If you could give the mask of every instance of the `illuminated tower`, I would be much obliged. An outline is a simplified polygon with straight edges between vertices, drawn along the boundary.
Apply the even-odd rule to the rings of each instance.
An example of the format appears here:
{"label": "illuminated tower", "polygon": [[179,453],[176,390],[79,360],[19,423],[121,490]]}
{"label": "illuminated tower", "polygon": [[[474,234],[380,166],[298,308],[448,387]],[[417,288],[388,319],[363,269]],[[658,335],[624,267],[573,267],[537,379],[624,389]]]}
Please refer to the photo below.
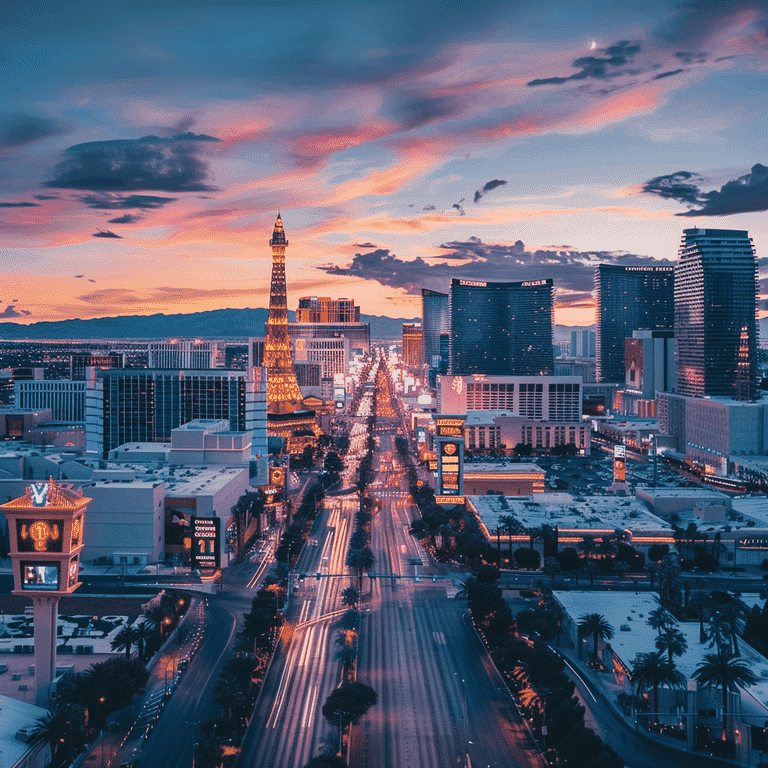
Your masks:
{"label": "illuminated tower", "polygon": [[270,243],[273,258],[271,278],[271,288],[268,320],[266,326],[266,338],[264,350],[264,366],[268,371],[267,388],[267,405],[269,414],[288,414],[303,408],[303,402],[294,367],[289,339],[285,271],[285,250],[288,244],[279,213]]}

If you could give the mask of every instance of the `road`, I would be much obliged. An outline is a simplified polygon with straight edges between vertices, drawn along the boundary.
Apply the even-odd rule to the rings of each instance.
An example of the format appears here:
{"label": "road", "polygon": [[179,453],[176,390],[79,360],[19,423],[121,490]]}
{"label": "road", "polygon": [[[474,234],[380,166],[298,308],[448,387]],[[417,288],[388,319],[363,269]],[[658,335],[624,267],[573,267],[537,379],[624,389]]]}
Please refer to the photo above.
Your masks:
{"label": "road", "polygon": [[[401,467],[386,465],[394,454],[393,443],[396,421],[380,432],[379,461],[388,471],[380,472],[370,491],[381,500],[382,508],[373,520],[372,547],[376,556],[375,572],[383,577],[374,580],[369,611],[363,614],[358,665],[358,680],[369,684],[379,693],[379,701],[353,730],[350,759],[352,768],[442,768],[453,765],[467,765],[467,751],[473,765],[512,766],[541,766],[541,760],[532,748],[512,702],[471,625],[464,619],[465,603],[448,599],[444,569],[431,563],[408,531],[410,520],[418,514],[409,502]],[[395,580],[384,577],[391,574],[407,577]],[[435,583],[431,578],[433,574],[441,579]],[[422,581],[413,580],[418,572]]]}

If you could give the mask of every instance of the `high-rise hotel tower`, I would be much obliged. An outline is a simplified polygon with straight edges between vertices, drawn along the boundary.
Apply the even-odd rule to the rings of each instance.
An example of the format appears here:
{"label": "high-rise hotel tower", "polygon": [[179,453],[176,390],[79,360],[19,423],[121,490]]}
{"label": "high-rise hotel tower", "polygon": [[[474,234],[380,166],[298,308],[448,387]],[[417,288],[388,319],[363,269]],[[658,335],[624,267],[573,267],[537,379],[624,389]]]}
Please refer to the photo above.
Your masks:
{"label": "high-rise hotel tower", "polygon": [[684,230],[675,271],[675,332],[677,372],[677,393],[689,396],[738,397],[742,399],[753,399],[755,390],[758,329],[756,318],[758,281],[758,263],[748,231],[694,228]]}
{"label": "high-rise hotel tower", "polygon": [[554,367],[552,335],[554,303],[553,279],[517,282],[490,282],[452,279],[449,300],[451,325],[450,348],[450,372],[456,374],[517,375],[552,375]]}

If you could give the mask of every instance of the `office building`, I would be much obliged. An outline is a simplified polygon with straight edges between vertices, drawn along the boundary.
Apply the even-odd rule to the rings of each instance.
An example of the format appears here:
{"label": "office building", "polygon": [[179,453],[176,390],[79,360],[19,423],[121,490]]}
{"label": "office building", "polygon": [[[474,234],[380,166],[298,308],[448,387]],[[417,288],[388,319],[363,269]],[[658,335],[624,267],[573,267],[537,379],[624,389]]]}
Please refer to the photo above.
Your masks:
{"label": "office building", "polygon": [[598,382],[623,383],[625,378],[625,339],[632,336],[634,330],[643,329],[656,330],[674,328],[674,268],[670,266],[620,266],[600,263],[595,272],[595,287],[597,320],[596,341],[596,374]]}
{"label": "office building", "polygon": [[342,336],[331,338],[298,338],[292,339],[292,343],[295,369],[302,363],[317,363],[320,367],[320,375],[324,378],[333,378],[334,374],[347,374],[349,370],[349,339]]}
{"label": "office building", "polygon": [[84,352],[79,352],[71,355],[70,360],[70,374],[69,378],[74,381],[84,381],[86,368],[92,367],[113,368],[121,368],[125,367],[125,354],[121,352],[106,352],[102,353]]}
{"label": "office building", "polygon": [[582,357],[586,358],[595,356],[595,350],[596,336],[595,332],[588,329],[571,330],[570,357]]}
{"label": "office building", "polygon": [[404,323],[402,327],[403,361],[406,366],[415,367],[419,367],[424,363],[423,352],[423,329],[421,324]]}
{"label": "office building", "polygon": [[212,370],[140,370],[118,369],[97,371],[93,369],[86,385],[86,439],[88,453],[104,459],[113,448],[128,442],[159,442],[171,440],[172,430],[194,419],[228,419],[232,431],[247,431],[252,433],[252,451],[254,455],[267,456],[266,421],[266,377],[264,369],[254,368],[242,371]]}
{"label": "office building", "polygon": [[56,380],[33,380],[18,380],[14,381],[15,397],[15,406],[21,409],[50,409],[52,413],[52,419],[56,421],[71,422],[83,422],[85,418],[85,401],[86,381]]}
{"label": "office building", "polygon": [[348,323],[288,323],[288,332],[292,343],[299,338],[310,339],[347,338],[349,346],[350,354],[367,355],[370,351],[370,323],[356,322]]}
{"label": "office building", "polygon": [[748,401],[754,397],[756,375],[758,263],[751,239],[745,230],[695,229],[684,230],[675,273],[675,333],[677,356],[677,393],[690,396],[739,397]]}
{"label": "office building", "polygon": [[222,360],[221,350],[218,343],[213,341],[204,341],[200,339],[178,339],[174,338],[166,341],[150,342],[148,346],[149,360],[148,368],[165,369],[186,369],[201,370],[219,368]]}
{"label": "office building", "polygon": [[478,281],[452,279],[450,289],[449,302],[451,327],[450,348],[450,372],[454,374],[485,374],[489,376],[531,376],[552,374],[554,367],[552,332],[554,304],[554,288],[552,279],[530,281],[493,283]]}
{"label": "office building", "polygon": [[440,334],[450,334],[450,318],[448,294],[438,292],[427,289],[422,289],[422,323],[423,345],[423,360],[431,370],[440,370],[442,359],[440,341]]}
{"label": "office building", "polygon": [[299,299],[295,319],[297,323],[323,324],[334,323],[360,323],[360,308],[354,304],[353,300],[345,298],[333,299],[326,297],[304,297]]}

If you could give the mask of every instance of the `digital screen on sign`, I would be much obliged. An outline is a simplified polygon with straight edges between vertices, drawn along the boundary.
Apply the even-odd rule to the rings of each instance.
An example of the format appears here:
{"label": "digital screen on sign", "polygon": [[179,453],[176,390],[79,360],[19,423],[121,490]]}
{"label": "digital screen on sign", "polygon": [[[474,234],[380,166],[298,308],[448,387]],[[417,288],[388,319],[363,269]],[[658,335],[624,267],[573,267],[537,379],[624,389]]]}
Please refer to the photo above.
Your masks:
{"label": "digital screen on sign", "polygon": [[210,569],[218,569],[220,565],[219,545],[221,520],[216,517],[211,518],[191,517],[191,556],[193,568]]}
{"label": "digital screen on sign", "polygon": [[73,588],[77,584],[79,569],[78,557],[76,556],[71,559],[69,564],[68,581],[68,588]]}
{"label": "digital screen on sign", "polygon": [[83,527],[83,516],[74,518],[72,522],[71,541],[71,549],[74,549],[82,543]]}
{"label": "digital screen on sign", "polygon": [[437,431],[438,435],[444,436],[461,437],[463,436],[463,431],[462,427],[450,426],[438,426]]}
{"label": "digital screen on sign", "polygon": [[425,428],[417,428],[417,442],[420,446],[426,444],[427,440],[427,432]]}
{"label": "digital screen on sign", "polygon": [[33,591],[58,591],[60,580],[59,563],[20,562],[20,566],[22,583],[22,589]]}
{"label": "digital screen on sign", "polygon": [[334,387],[334,400],[344,400],[346,396],[346,391],[344,387]]}
{"label": "digital screen on sign", "polygon": [[17,535],[17,552],[63,552],[63,545],[64,519],[30,519],[17,519],[16,523]]}
{"label": "digital screen on sign", "polygon": [[270,467],[269,472],[269,484],[276,486],[283,487],[285,483],[285,470],[281,467]]}

